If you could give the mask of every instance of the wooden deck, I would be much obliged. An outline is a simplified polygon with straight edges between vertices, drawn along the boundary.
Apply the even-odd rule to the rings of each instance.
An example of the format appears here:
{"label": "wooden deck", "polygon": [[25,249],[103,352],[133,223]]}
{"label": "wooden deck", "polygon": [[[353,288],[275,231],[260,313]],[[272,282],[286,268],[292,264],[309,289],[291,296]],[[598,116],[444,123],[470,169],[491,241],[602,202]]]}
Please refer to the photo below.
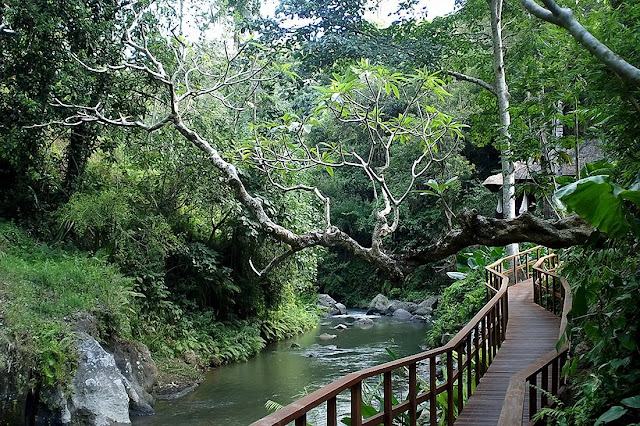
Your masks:
{"label": "wooden deck", "polygon": [[[509,312],[509,318],[505,340],[500,348],[496,357],[473,394],[468,401],[455,423],[457,425],[496,425],[500,416],[504,399],[510,378],[555,348],[558,337],[560,322],[559,318],[533,302],[532,281],[529,279],[508,288]],[[528,401],[525,401],[524,407],[528,407]],[[528,410],[523,414],[528,417]]]}

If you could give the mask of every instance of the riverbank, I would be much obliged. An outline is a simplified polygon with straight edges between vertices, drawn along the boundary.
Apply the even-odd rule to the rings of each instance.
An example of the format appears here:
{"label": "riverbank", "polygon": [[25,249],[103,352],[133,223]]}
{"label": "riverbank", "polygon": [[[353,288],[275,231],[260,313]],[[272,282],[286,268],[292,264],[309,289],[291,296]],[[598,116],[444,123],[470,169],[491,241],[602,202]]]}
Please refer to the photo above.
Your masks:
{"label": "riverbank", "polygon": [[[179,312],[179,321],[159,322],[160,316],[144,310],[139,302],[143,295],[135,291],[135,283],[103,258],[66,247],[54,247],[35,240],[17,226],[0,221],[0,373],[3,378],[0,388],[0,424],[17,424],[25,422],[64,423],[80,418],[87,424],[113,421],[129,424],[131,415],[153,414],[154,395],[170,398],[183,394],[203,379],[208,369],[252,357],[272,341],[285,338],[316,326],[318,317],[315,308],[293,297],[285,298],[277,308],[249,319],[220,321],[205,310],[194,309]],[[177,313],[172,305],[174,321]]]}

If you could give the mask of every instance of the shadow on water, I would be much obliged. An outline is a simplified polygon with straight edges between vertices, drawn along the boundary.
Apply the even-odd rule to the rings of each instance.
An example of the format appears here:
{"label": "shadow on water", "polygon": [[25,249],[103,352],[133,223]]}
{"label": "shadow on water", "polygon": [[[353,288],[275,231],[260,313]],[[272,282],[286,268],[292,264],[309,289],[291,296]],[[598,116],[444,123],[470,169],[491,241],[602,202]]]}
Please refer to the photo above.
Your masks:
{"label": "shadow on water", "polygon": [[[246,362],[224,366],[209,372],[201,385],[193,392],[179,399],[170,401],[157,401],[155,415],[147,418],[132,418],[134,425],[247,425],[267,414],[264,404],[270,399],[282,404],[288,404],[301,396],[303,392],[310,392],[346,374],[391,360],[385,348],[389,348],[402,357],[420,352],[428,324],[403,321],[396,321],[389,317],[368,316],[374,320],[374,326],[365,330],[351,325],[356,319],[365,317],[364,311],[350,310],[348,315],[341,315],[324,319],[316,329],[289,339],[270,345],[262,352]],[[326,333],[337,337],[322,341],[319,336]],[[344,324],[348,327],[342,330],[334,329],[337,324]]]}

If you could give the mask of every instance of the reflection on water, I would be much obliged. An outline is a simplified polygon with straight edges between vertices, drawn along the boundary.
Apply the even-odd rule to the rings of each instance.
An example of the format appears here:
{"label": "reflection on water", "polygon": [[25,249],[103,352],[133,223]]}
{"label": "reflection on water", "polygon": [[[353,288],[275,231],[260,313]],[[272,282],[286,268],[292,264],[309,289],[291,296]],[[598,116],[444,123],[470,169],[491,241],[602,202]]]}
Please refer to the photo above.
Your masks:
{"label": "reflection on water", "polygon": [[[270,399],[286,405],[306,392],[310,392],[346,374],[391,360],[385,348],[390,348],[401,357],[420,352],[427,325],[422,323],[400,322],[387,317],[367,316],[374,320],[374,327],[363,329],[350,326],[354,321],[365,316],[363,311],[350,311],[350,315],[336,316],[323,320],[317,328],[301,335],[269,346],[261,353],[246,362],[221,367],[208,373],[204,382],[193,392],[179,399],[171,401],[158,401],[155,416],[132,419],[135,425],[247,425],[267,414],[264,404]],[[328,340],[322,340],[317,337],[325,333],[337,336]],[[339,324],[347,324],[346,330],[332,329]]]}

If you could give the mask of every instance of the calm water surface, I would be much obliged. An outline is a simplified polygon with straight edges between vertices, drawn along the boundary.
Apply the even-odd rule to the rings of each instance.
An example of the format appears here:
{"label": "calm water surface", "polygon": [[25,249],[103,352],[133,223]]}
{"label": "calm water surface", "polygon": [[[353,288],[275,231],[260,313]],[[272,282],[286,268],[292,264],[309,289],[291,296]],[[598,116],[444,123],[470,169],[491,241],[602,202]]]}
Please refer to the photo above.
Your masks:
{"label": "calm water surface", "polygon": [[[331,317],[323,320],[317,328],[301,335],[270,345],[262,352],[246,362],[224,366],[210,372],[200,386],[192,393],[173,401],[158,401],[156,405],[156,415],[144,418],[132,418],[134,425],[218,425],[223,426],[246,425],[268,414],[263,404],[270,399],[285,405],[297,399],[304,391],[310,392],[348,373],[391,360],[385,348],[389,348],[402,357],[420,352],[428,324],[395,321],[388,317],[371,317],[375,323],[372,328],[362,329],[350,327],[354,320],[364,316],[364,311],[349,310],[349,315]],[[322,333],[335,334],[336,338],[324,341],[317,338]],[[334,330],[333,327],[341,323],[349,326],[346,330]],[[291,348],[296,342],[301,348]]]}

